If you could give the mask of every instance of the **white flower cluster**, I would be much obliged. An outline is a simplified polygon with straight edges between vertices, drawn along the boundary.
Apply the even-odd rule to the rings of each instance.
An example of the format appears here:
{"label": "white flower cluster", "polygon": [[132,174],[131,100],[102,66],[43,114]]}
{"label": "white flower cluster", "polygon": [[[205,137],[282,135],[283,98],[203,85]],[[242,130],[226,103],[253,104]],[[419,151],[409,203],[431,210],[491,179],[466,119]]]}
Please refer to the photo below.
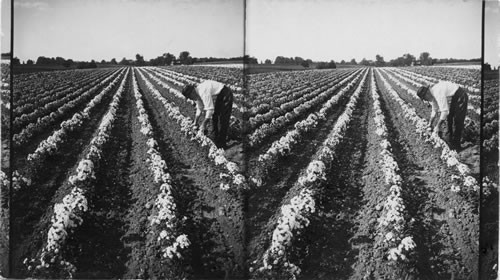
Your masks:
{"label": "white flower cluster", "polygon": [[257,270],[262,271],[273,269],[273,264],[275,267],[282,266],[295,276],[300,273],[300,269],[296,266],[288,261],[286,252],[291,243],[293,236],[293,232],[308,226],[310,222],[306,216],[315,212],[315,204],[313,196],[313,191],[305,188],[300,191],[300,193],[292,198],[289,204],[283,205],[281,208],[281,215],[278,221],[278,225],[273,232],[271,246],[266,251],[263,256],[263,266]]}
{"label": "white flower cluster", "polygon": [[59,145],[65,140],[68,133],[77,129],[81,128],[84,122],[90,119],[89,112],[97,106],[102,101],[103,97],[109,93],[112,88],[119,80],[123,78],[123,74],[115,78],[110,84],[91,100],[84,109],[80,112],[76,112],[71,119],[62,122],[59,129],[55,131],[46,139],[41,142],[33,153],[29,154],[27,158],[28,161],[33,161],[38,159],[43,156],[55,154],[58,150]]}
{"label": "white flower cluster", "polygon": [[[22,188],[24,186],[30,186],[31,184],[31,179],[27,178],[22,175],[21,175],[17,170],[13,172],[12,177],[12,187],[14,190],[18,190]],[[8,182],[3,182],[8,184],[10,182],[6,181]]]}
{"label": "white flower cluster", "polygon": [[55,255],[51,259],[52,263],[59,254],[61,248],[66,240],[70,230],[82,223],[82,218],[79,216],[80,212],[86,212],[88,209],[87,201],[84,195],[87,187],[90,181],[95,179],[94,170],[94,164],[100,157],[102,146],[107,140],[114,121],[120,100],[123,92],[126,79],[127,78],[123,78],[118,90],[115,94],[107,112],[101,121],[99,126],[97,135],[89,142],[91,147],[86,155],[79,163],[76,170],[76,174],[69,177],[69,182],[73,187],[70,193],[65,196],[61,203],[54,204],[54,212],[51,222],[51,226],[48,231],[47,244],[42,250],[40,261],[43,267],[48,267],[49,265],[44,258],[48,255]]}
{"label": "white flower cluster", "polygon": [[[388,259],[396,261],[399,259],[406,260],[405,250],[407,252],[415,247],[415,245],[411,236],[407,236],[403,238],[405,227],[405,207],[404,202],[401,196],[402,186],[402,179],[398,173],[399,169],[398,165],[393,156],[390,144],[387,138],[387,128],[384,115],[380,106],[379,95],[377,91],[377,87],[373,73],[371,71],[371,94],[375,116],[376,134],[380,136],[380,145],[382,148],[381,157],[379,161],[381,165],[385,180],[386,187],[389,187],[389,195],[384,204],[384,213],[378,218],[380,235],[385,236],[384,242],[389,244],[389,252]],[[397,244],[401,239],[401,243],[396,247],[391,247]],[[413,244],[413,246],[405,246],[408,244]]]}
{"label": "white flower cluster", "polygon": [[238,167],[235,162],[231,162],[225,157],[223,149],[218,149],[214,142],[211,139],[195,129],[193,121],[188,117],[184,116],[180,111],[178,107],[173,105],[166,99],[159,92],[149,81],[140,70],[138,72],[141,78],[145,83],[147,88],[155,98],[163,104],[169,117],[176,121],[180,126],[181,131],[193,141],[197,142],[203,147],[207,146],[209,149],[208,157],[214,161],[215,165],[224,167],[228,171],[233,182],[230,182],[240,188],[244,188],[246,184],[246,179],[240,172]]}
{"label": "white flower cluster", "polygon": [[[290,131],[278,140],[272,143],[270,148],[263,154],[259,155],[259,161],[271,163],[276,161],[280,156],[284,156],[290,153],[294,145],[300,142],[304,134],[318,126],[321,121],[325,120],[328,112],[332,107],[338,103],[339,99],[345,95],[354,85],[361,76],[360,75],[345,87],[341,89],[339,93],[330,98],[322,107],[318,112],[311,113],[306,119],[295,124],[295,129]],[[355,91],[361,91],[362,87],[362,83],[360,83]]]}
{"label": "white flower cluster", "polygon": [[411,237],[406,237],[401,240],[401,243],[397,246],[399,247],[392,248],[389,250],[389,254],[388,258],[389,260],[393,260],[395,261],[399,259],[404,260],[406,259],[406,254],[405,256],[404,252],[408,252],[412,250],[417,246]]}
{"label": "white flower cluster", "polygon": [[436,148],[441,148],[441,158],[448,167],[455,167],[460,175],[463,182],[463,185],[474,191],[478,191],[479,187],[477,182],[470,174],[470,169],[464,164],[459,162],[457,153],[451,150],[445,141],[440,138],[436,133],[432,133],[429,128],[429,123],[424,119],[419,117],[413,107],[412,107],[399,97],[398,93],[395,91],[384,77],[380,75],[386,89],[390,97],[396,101],[400,106],[404,114],[404,116],[414,124],[416,128],[416,132],[424,141],[432,144]]}
{"label": "white flower cluster", "polygon": [[180,248],[185,248],[189,245],[189,241],[184,233],[175,238],[178,230],[176,222],[177,215],[176,206],[172,193],[171,176],[167,171],[167,164],[162,158],[158,150],[158,143],[153,137],[152,126],[143,104],[141,92],[140,94],[135,76],[136,75],[132,75],[133,92],[136,100],[136,106],[138,110],[138,118],[141,124],[141,132],[146,138],[146,144],[149,148],[147,152],[150,157],[148,161],[150,169],[153,175],[153,179],[156,184],[160,185],[160,192],[155,201],[155,206],[157,210],[156,214],[151,216],[151,225],[158,225],[164,229],[160,231],[157,241],[164,243],[171,244],[162,249],[164,253],[163,257],[173,258],[174,255],[180,258],[181,254],[177,250]]}
{"label": "white flower cluster", "polygon": [[486,177],[483,177],[482,188],[483,186],[482,190],[484,197],[488,197],[492,192],[492,190],[497,190],[498,193],[498,183],[491,180],[488,176],[484,176]]}
{"label": "white flower cluster", "polygon": [[4,172],[0,170],[0,188],[2,188],[9,185],[9,181],[8,177]]}
{"label": "white flower cluster", "polygon": [[173,244],[163,249],[162,250],[164,254],[163,255],[164,258],[168,258],[172,259],[175,256],[179,258],[181,258],[182,257],[179,251],[186,248],[190,245],[190,242],[185,234],[181,234],[183,235],[179,235],[173,243]]}

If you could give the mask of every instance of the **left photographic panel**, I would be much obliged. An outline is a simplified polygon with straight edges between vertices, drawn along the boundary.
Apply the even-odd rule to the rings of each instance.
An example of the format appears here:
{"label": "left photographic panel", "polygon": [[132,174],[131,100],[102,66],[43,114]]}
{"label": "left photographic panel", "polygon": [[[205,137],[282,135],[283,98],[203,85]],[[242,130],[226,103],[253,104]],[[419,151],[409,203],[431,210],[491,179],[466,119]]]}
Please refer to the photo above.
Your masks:
{"label": "left photographic panel", "polygon": [[12,54],[13,91],[12,96],[12,161],[13,180],[10,214],[10,278],[155,278],[160,279],[245,278],[244,219],[245,160],[242,135],[245,121],[243,68],[244,56],[244,1],[214,0],[209,1],[135,0],[13,0],[14,47]]}
{"label": "left photographic panel", "polygon": [[9,167],[10,149],[10,117],[11,105],[10,84],[11,80],[10,73],[11,51],[11,0],[2,0],[0,3],[0,25],[1,29],[0,38],[1,60],[0,68],[1,66],[0,76],[1,82],[0,89],[1,93],[0,106],[1,123],[0,132],[1,141],[0,152],[0,162],[1,166],[0,171],[0,277],[6,277],[9,273],[9,183],[10,165]]}

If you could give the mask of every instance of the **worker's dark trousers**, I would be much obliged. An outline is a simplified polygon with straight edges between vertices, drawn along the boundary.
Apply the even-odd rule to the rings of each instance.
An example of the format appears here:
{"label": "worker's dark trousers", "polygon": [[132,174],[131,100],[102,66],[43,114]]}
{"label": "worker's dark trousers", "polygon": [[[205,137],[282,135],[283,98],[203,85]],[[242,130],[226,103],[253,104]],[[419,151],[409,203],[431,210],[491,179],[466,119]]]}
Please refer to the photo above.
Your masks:
{"label": "worker's dark trousers", "polygon": [[464,126],[464,122],[467,111],[468,101],[468,96],[464,89],[460,87],[456,92],[452,98],[451,101],[449,113],[447,120],[448,124],[448,138],[452,149],[456,149],[461,147],[461,136]]}
{"label": "worker's dark trousers", "polygon": [[220,93],[218,94],[215,105],[213,117],[213,126],[215,138],[215,144],[220,148],[226,148],[226,141],[227,133],[229,126],[232,109],[233,103],[233,94],[232,90],[228,87],[224,86]]}

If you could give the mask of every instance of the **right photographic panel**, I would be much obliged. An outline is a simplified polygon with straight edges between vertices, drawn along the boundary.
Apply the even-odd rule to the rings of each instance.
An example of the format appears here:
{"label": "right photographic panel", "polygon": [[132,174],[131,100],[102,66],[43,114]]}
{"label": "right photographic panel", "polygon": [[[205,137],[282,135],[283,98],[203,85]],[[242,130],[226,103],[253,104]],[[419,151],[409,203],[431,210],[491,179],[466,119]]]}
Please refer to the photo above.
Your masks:
{"label": "right photographic panel", "polygon": [[[483,1],[392,1],[376,0],[336,1],[246,0],[246,17],[245,53],[252,63],[245,66],[249,110],[246,137],[247,166],[250,191],[247,200],[246,243],[249,272],[253,279],[476,279],[483,275],[496,273],[496,245],[491,248],[484,272],[480,267],[480,241],[480,199],[490,202],[491,212],[498,211],[496,184],[498,180],[498,138],[490,138],[498,134],[498,72],[494,72],[485,86],[485,113],[491,107],[490,117],[481,116]],[[495,155],[488,159],[491,169],[481,169],[480,155],[487,150]],[[491,215],[491,230],[494,235],[499,220]],[[498,13],[498,2],[490,2],[491,8]],[[481,131],[488,140],[481,148]],[[489,82],[492,89],[488,98]]]}
{"label": "right photographic panel", "polygon": [[483,48],[484,52],[483,79],[482,142],[481,164],[483,188],[483,194],[480,212],[481,217],[480,254],[480,263],[481,279],[497,279],[498,271],[498,242],[499,226],[498,222],[499,214],[499,198],[498,194],[499,172],[499,144],[498,140],[499,132],[499,97],[500,93],[499,82],[500,50],[500,2],[489,0],[484,2],[484,35]]}

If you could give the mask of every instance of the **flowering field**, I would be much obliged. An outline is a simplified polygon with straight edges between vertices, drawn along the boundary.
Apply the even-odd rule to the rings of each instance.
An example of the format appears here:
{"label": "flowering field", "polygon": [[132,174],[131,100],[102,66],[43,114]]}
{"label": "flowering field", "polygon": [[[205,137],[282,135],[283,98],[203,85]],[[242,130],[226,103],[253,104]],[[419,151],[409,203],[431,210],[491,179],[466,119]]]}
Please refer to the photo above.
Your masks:
{"label": "flowering field", "polygon": [[[120,68],[50,72],[15,75],[14,87],[13,150],[14,186],[11,203],[13,275],[17,277],[134,278],[157,278],[166,279],[203,276],[243,275],[243,220],[241,190],[245,185],[245,179],[241,173],[241,139],[230,134],[232,158],[217,149],[209,137],[198,133],[193,127],[194,107],[181,97],[179,90],[186,82],[200,82],[202,77],[190,72],[148,67],[142,68]],[[231,84],[236,92],[236,112],[241,91],[237,74],[228,73],[224,68],[214,68],[212,78]],[[231,125],[231,131],[238,131],[241,122],[235,113]]]}
{"label": "flowering field", "polygon": [[[182,279],[187,278],[318,279],[415,279],[440,278],[469,279],[477,274],[478,240],[479,117],[475,76],[456,70],[432,68],[347,68],[339,70],[316,70],[251,74],[244,81],[242,69],[210,66],[175,66],[171,67],[135,67],[47,72],[14,75],[13,110],[13,183],[11,215],[13,277],[134,278]],[[463,144],[465,149],[459,153],[450,150],[446,142],[428,129],[429,108],[415,96],[419,85],[435,83],[439,79],[452,80],[466,86],[471,98]],[[226,151],[217,149],[210,134],[200,134],[193,128],[194,104],[185,100],[179,90],[187,83],[198,83],[205,79],[213,79],[227,84],[233,89],[235,98],[229,131],[229,147]]]}
{"label": "flowering field", "polygon": [[[469,279],[477,274],[478,251],[479,145],[479,120],[477,103],[471,102],[468,115],[467,131],[462,144],[465,148],[460,154],[450,150],[446,142],[428,129],[429,108],[416,96],[416,90],[423,84],[431,84],[451,74],[447,72],[436,78],[436,72],[415,71],[411,68],[352,69],[256,74],[248,77],[250,104],[248,142],[248,179],[249,183],[247,217],[247,264],[252,279],[415,279],[442,278]],[[477,81],[459,80],[464,84],[477,85]],[[469,95],[479,95],[471,87]],[[454,74],[448,80],[458,80]]]}

